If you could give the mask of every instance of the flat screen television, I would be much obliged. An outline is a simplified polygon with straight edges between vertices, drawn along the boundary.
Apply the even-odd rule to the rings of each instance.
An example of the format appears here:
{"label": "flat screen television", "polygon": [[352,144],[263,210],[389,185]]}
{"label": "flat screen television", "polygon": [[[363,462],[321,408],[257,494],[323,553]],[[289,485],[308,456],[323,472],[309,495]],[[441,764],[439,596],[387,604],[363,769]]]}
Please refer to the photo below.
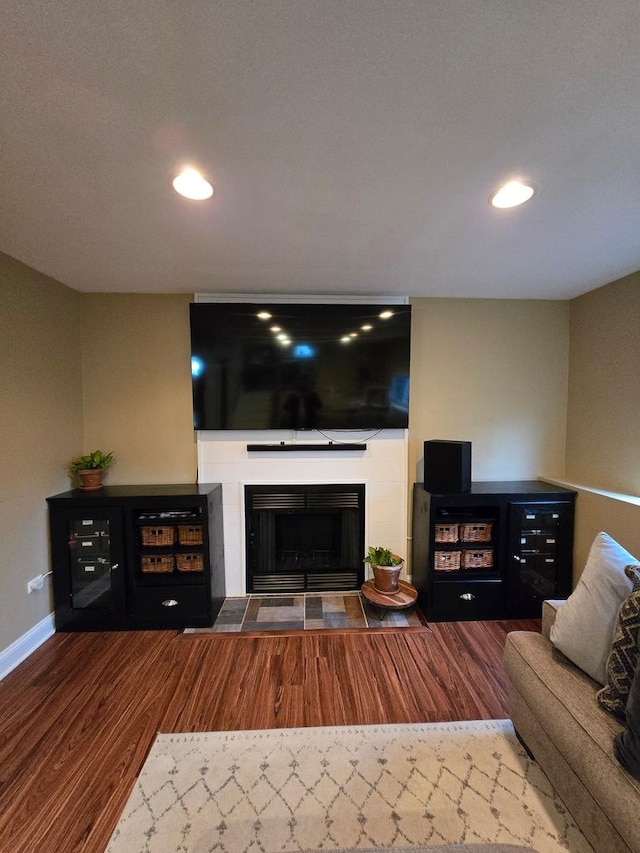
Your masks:
{"label": "flat screen television", "polygon": [[411,309],[409,305],[322,303],[257,303],[203,302],[190,305],[194,430],[370,430],[408,428]]}

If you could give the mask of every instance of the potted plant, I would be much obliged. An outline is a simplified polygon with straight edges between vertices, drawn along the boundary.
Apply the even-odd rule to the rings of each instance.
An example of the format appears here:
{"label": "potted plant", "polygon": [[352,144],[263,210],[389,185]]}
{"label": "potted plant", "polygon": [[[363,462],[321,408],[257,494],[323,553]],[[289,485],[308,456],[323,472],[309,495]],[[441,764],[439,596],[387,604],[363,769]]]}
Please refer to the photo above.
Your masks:
{"label": "potted plant", "polygon": [[372,569],[374,577],[374,588],[379,592],[388,594],[397,592],[399,585],[399,577],[404,565],[404,560],[387,548],[378,546],[374,547],[369,546],[364,562],[370,565]]}
{"label": "potted plant", "polygon": [[102,487],[102,477],[105,470],[111,463],[113,459],[113,452],[103,453],[99,449],[88,454],[80,456],[73,460],[69,467],[71,475],[78,474],[80,478],[80,488],[84,490],[95,490]]}

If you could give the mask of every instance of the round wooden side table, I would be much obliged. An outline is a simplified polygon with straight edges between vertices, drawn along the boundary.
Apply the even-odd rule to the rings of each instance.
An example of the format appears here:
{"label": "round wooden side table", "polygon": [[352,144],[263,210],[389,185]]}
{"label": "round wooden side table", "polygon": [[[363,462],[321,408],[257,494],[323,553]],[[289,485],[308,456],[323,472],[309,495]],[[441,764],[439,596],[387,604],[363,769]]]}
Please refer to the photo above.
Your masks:
{"label": "round wooden side table", "polygon": [[399,586],[397,591],[393,593],[385,593],[377,591],[375,588],[373,579],[365,581],[361,588],[361,592],[364,598],[368,601],[377,609],[380,621],[384,620],[385,611],[390,610],[399,610],[408,608],[415,604],[417,597],[417,589],[404,580],[399,580]]}

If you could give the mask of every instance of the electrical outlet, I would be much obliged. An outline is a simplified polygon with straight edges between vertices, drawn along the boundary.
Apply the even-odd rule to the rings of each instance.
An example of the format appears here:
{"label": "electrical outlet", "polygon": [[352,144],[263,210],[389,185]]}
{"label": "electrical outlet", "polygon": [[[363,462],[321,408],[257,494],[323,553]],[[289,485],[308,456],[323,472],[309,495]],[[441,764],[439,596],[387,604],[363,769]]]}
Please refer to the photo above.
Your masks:
{"label": "electrical outlet", "polygon": [[44,580],[44,575],[41,574],[28,581],[27,586],[27,593],[30,594],[35,590],[39,590],[43,588]]}

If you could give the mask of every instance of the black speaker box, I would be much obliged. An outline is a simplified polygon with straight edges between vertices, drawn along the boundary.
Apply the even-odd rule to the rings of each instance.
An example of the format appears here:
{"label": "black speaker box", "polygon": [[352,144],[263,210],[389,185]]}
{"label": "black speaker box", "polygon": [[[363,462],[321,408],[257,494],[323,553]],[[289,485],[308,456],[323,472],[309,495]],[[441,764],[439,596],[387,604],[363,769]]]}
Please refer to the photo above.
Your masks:
{"label": "black speaker box", "polygon": [[466,441],[426,440],[424,444],[424,490],[434,493],[461,493],[469,491],[471,487],[471,442]]}

